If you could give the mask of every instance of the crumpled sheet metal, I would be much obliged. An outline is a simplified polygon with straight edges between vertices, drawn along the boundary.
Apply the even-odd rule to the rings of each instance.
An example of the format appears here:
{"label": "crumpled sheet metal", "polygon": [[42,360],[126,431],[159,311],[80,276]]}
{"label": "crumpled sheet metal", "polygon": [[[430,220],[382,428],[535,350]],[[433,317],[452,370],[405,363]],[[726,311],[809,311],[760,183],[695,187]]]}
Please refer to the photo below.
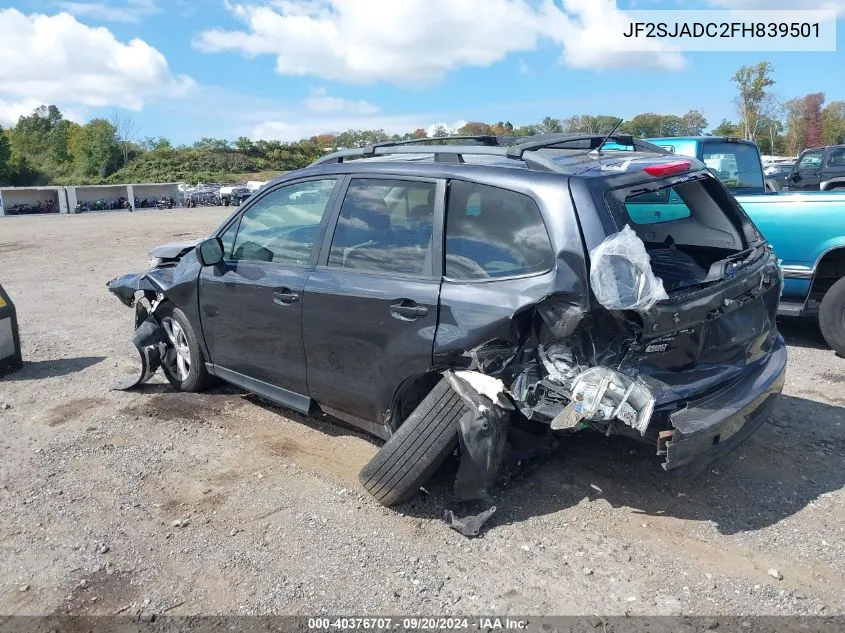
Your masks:
{"label": "crumpled sheet metal", "polygon": [[627,224],[623,230],[608,237],[590,252],[590,281],[593,292],[601,305],[610,310],[648,311],[656,302],[669,298],[661,279],[655,276],[651,266],[650,258],[643,242]]}

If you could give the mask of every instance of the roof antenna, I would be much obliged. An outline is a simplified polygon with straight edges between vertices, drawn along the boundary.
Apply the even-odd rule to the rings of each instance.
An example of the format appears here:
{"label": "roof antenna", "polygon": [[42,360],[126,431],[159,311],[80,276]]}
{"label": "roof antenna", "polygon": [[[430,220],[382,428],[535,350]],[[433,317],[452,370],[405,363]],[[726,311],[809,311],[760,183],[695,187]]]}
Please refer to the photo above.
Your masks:
{"label": "roof antenna", "polygon": [[613,127],[607,135],[595,150],[596,154],[600,156],[602,154],[601,149],[604,145],[613,135],[623,122],[623,118],[619,118]]}

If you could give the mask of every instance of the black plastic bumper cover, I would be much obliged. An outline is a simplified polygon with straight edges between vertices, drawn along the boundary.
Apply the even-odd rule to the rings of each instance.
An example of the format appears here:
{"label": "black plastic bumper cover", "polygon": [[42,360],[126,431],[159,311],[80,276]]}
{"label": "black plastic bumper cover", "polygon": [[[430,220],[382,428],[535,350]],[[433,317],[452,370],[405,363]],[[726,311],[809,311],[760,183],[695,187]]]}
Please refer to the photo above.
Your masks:
{"label": "black plastic bumper cover", "polygon": [[0,377],[21,368],[22,364],[22,357],[16,312],[13,302],[0,284]]}
{"label": "black plastic bumper cover", "polygon": [[680,476],[693,475],[743,442],[767,420],[781,392],[785,379],[787,352],[783,339],[779,336],[768,360],[729,387],[696,401],[690,402],[687,407],[671,415],[670,420],[675,430],[672,440],[667,443],[666,461],[663,466],[667,471]]}

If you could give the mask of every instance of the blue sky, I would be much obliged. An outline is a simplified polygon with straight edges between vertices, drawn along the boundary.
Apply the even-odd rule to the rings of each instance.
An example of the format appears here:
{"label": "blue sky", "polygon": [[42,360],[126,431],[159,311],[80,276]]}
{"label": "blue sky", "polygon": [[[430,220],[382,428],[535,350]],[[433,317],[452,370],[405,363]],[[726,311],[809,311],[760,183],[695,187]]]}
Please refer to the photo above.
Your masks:
{"label": "blue sky", "polygon": [[[450,127],[467,120],[510,120],[514,125],[589,113],[629,117],[639,112],[680,113],[693,108],[702,110],[713,127],[723,118],[736,119],[730,78],[739,66],[767,59],[775,66],[775,93],[783,99],[824,91],[828,101],[845,99],[845,56],[844,52],[711,52],[671,53],[660,49],[622,54],[607,49],[614,21],[627,9],[766,8],[776,9],[830,7],[845,15],[845,0],[668,0],[489,0],[73,0],[0,0],[0,124],[7,125],[39,103],[56,103],[75,121],[120,113],[134,120],[137,136],[165,136],[177,143],[189,143],[203,136],[295,139],[324,131],[381,127],[392,133],[443,123]],[[845,21],[837,21],[837,39],[845,43]]]}

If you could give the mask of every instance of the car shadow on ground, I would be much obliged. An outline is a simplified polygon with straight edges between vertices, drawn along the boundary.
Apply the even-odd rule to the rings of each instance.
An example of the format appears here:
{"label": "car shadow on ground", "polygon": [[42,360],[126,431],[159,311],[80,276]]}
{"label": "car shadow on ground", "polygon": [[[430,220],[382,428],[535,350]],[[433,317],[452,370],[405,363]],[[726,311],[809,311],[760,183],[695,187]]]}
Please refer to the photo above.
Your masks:
{"label": "car shadow on ground", "polygon": [[[845,483],[845,472],[841,467],[845,444],[845,408],[795,397],[783,396],[772,418],[746,442],[692,479],[676,479],[664,472],[653,448],[619,437],[608,438],[588,432],[561,439],[559,448],[552,454],[531,463],[506,486],[494,490],[491,501],[498,507],[487,526],[518,523],[533,517],[556,513],[576,505],[584,499],[603,499],[613,507],[627,507],[644,517],[667,516],[696,521],[710,521],[723,535],[762,529],[796,513],[824,494],[841,489]],[[442,518],[444,509],[449,507],[457,460],[452,460],[425,486],[428,492],[396,508],[405,514],[428,518]]]}
{"label": "car shadow on ground", "polygon": [[93,356],[37,361],[25,361],[22,368],[7,375],[3,380],[10,382],[36,380],[63,376],[81,371],[105,360],[103,356]]}
{"label": "car shadow on ground", "polygon": [[830,350],[829,346],[822,335],[816,318],[804,317],[799,318],[785,317],[780,317],[777,322],[778,328],[788,345],[793,346],[819,350]]}

